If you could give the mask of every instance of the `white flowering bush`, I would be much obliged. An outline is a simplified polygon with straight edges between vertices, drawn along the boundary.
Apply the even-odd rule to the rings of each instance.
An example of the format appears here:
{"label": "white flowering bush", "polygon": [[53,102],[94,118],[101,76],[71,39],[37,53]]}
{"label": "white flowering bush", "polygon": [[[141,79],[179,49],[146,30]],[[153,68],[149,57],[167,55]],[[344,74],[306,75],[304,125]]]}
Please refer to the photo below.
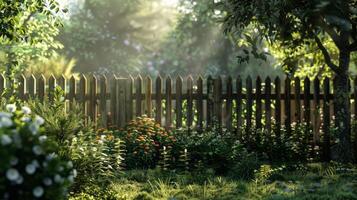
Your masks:
{"label": "white flowering bush", "polygon": [[14,104],[10,104],[6,106],[7,112],[0,112],[0,199],[49,199],[54,200],[66,198],[67,188],[74,180],[76,176],[76,172],[71,161],[64,161],[55,153],[59,150],[56,144],[47,138],[41,125],[45,122],[42,118],[38,116],[31,115],[31,110],[27,107],[23,107],[19,110]]}

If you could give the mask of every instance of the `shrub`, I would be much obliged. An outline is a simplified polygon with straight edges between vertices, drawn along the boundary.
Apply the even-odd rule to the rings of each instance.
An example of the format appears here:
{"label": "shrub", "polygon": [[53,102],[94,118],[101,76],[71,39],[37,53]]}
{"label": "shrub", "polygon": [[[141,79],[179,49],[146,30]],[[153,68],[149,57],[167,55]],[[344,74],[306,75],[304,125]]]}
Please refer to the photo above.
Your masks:
{"label": "shrub", "polygon": [[73,161],[76,168],[78,172],[79,177],[76,181],[73,190],[81,190],[85,186],[89,185],[93,183],[101,183],[105,184],[109,179],[113,177],[118,170],[120,170],[122,159],[122,141],[113,135],[112,131],[104,131],[102,130],[98,132],[81,132],[75,136],[66,144],[68,157]]}
{"label": "shrub", "polygon": [[216,172],[223,173],[228,169],[231,164],[232,146],[236,140],[235,136],[228,132],[221,133],[214,129],[212,130],[205,130],[201,132],[193,131],[188,132],[188,130],[182,129],[174,131],[177,138],[177,142],[174,147],[173,155],[182,157],[182,153],[186,150],[189,158],[189,167],[191,168],[200,167],[198,166],[214,168]]}
{"label": "shrub", "polygon": [[125,161],[127,168],[151,168],[156,167],[160,158],[160,151],[164,146],[168,149],[171,149],[176,140],[174,136],[163,128],[152,119],[145,117],[139,117],[131,122],[125,127],[124,131],[118,131],[117,134],[124,140],[126,148]]}
{"label": "shrub", "polygon": [[51,137],[61,145],[67,140],[68,140],[80,131],[85,132],[91,131],[91,124],[85,124],[84,116],[79,106],[74,102],[71,109],[66,110],[66,106],[64,98],[64,92],[60,87],[56,87],[56,88],[52,95],[53,99],[45,98],[43,102],[37,99],[31,100],[28,103],[33,112],[43,117],[45,121],[44,126],[49,137]]}
{"label": "shrub", "polygon": [[31,110],[25,106],[20,110],[16,110],[16,106],[12,104],[7,106],[9,113],[3,112],[0,113],[0,156],[1,160],[0,167],[0,199],[64,199],[66,193],[66,189],[73,181],[76,175],[72,162],[62,160],[56,153],[58,150],[58,146],[44,135],[44,129],[40,127],[44,121],[40,116],[30,116]]}

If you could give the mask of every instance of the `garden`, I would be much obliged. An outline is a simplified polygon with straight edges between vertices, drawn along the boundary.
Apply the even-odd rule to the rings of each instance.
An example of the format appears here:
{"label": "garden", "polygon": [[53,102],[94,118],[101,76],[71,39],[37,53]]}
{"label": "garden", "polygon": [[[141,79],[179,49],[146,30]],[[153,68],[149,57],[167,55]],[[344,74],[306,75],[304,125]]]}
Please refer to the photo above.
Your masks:
{"label": "garden", "polygon": [[357,2],[353,0],[296,1],[274,0],[263,1],[255,0],[132,0],[54,0],[14,1],[0,0],[0,200],[98,200],[219,200],[284,200],[357,200]]}

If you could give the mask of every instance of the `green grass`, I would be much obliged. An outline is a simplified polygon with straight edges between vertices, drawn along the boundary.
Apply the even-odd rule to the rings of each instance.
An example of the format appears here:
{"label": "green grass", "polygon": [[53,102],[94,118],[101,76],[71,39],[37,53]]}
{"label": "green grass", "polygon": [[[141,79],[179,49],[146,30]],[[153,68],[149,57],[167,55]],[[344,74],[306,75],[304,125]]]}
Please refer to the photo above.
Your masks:
{"label": "green grass", "polygon": [[302,170],[285,170],[272,173],[268,173],[262,172],[264,176],[257,176],[251,180],[235,180],[228,177],[215,176],[208,169],[205,173],[200,172],[190,173],[176,173],[168,172],[164,173],[158,170],[134,171],[129,171],[119,175],[110,184],[106,189],[111,191],[112,195],[111,199],[159,200],[184,200],[189,199],[196,200],[230,200],[249,199],[256,200],[260,199],[265,200],[283,200],[287,199],[292,200],[327,200],[331,199],[342,200],[357,199],[357,175],[356,171],[340,171],[332,167],[324,167],[319,164],[313,164]]}

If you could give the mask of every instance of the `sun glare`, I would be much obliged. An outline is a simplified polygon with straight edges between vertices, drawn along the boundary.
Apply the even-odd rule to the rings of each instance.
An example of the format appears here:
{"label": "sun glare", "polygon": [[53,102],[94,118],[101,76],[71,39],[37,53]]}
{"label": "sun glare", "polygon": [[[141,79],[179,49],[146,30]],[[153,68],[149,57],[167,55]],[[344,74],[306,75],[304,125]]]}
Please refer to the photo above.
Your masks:
{"label": "sun glare", "polygon": [[162,4],[165,6],[168,6],[173,7],[178,5],[179,1],[180,0],[162,0]]}

